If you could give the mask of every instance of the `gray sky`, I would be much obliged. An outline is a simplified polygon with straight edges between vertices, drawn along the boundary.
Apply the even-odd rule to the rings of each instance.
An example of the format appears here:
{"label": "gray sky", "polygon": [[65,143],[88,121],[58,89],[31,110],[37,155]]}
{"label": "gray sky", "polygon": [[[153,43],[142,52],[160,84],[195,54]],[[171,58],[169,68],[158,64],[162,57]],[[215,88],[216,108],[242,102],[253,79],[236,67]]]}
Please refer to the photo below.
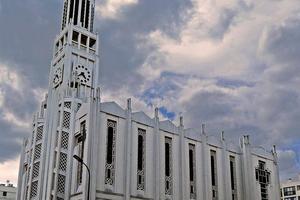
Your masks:
{"label": "gray sky", "polygon": [[[298,0],[162,0],[97,0],[96,28],[100,35],[101,60],[100,65],[102,94],[104,100],[114,100],[123,106],[128,97],[132,97],[135,110],[143,110],[152,116],[155,105],[159,107],[163,118],[168,118],[177,123],[180,113],[184,114],[186,127],[200,128],[201,123],[207,124],[207,132],[218,135],[224,129],[227,139],[237,143],[240,136],[248,133],[254,146],[262,145],[269,150],[274,143],[278,146],[280,160],[281,178],[294,177],[300,169],[300,77],[300,5]],[[18,171],[18,159],[22,138],[29,136],[32,116],[46,92],[54,37],[59,31],[62,6],[62,0],[0,0],[0,156],[0,182],[11,178],[15,183]]]}

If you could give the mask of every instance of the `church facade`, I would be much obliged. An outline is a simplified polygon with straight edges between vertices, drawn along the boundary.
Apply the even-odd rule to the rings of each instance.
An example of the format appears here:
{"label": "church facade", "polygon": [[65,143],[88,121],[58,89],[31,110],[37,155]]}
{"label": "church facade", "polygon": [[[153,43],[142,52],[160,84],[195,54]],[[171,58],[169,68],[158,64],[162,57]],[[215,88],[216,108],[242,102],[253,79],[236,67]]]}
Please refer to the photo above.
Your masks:
{"label": "church facade", "polygon": [[[235,144],[226,141],[223,133],[218,137],[207,134],[204,126],[199,130],[185,128],[182,116],[177,125],[168,120],[159,120],[158,109],[153,110],[153,116],[149,116],[142,112],[133,112],[131,100],[127,100],[127,107],[123,108],[114,102],[102,102],[99,87],[99,46],[98,35],[93,30],[95,6],[94,0],[64,0],[61,27],[61,31],[55,39],[49,79],[49,89],[44,101],[42,101],[40,110],[33,118],[31,137],[24,141],[20,160],[17,200],[56,200],[69,199],[73,200],[94,199],[124,199],[129,200],[158,199],[183,200],[188,199],[211,200],[280,200],[277,154],[275,147],[269,152],[260,147],[253,147],[248,136],[241,137],[240,144]],[[72,157],[77,155],[86,164],[90,171],[90,177],[86,167],[80,162]]]}

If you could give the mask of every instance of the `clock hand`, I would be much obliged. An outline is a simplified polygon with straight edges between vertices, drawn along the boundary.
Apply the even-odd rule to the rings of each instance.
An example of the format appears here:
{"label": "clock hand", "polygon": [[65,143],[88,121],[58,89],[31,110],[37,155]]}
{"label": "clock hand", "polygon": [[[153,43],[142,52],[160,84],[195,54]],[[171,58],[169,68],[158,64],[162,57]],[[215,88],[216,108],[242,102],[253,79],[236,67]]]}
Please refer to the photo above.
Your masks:
{"label": "clock hand", "polygon": [[78,76],[80,76],[84,77],[85,80],[86,78],[86,77],[84,73],[85,72],[81,72]]}

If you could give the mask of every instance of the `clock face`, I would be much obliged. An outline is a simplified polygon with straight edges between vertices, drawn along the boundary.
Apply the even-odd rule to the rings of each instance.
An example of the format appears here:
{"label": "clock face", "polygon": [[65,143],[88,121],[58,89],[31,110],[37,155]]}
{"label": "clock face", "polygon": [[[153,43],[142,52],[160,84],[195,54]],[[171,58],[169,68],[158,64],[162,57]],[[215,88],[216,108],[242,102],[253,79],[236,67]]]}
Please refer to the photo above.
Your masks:
{"label": "clock face", "polygon": [[56,87],[62,82],[63,76],[63,71],[62,67],[58,67],[55,71],[54,73],[53,80],[54,87]]}
{"label": "clock face", "polygon": [[88,68],[82,65],[79,65],[75,67],[75,71],[76,70],[79,82],[84,85],[90,85],[91,79],[91,73]]}

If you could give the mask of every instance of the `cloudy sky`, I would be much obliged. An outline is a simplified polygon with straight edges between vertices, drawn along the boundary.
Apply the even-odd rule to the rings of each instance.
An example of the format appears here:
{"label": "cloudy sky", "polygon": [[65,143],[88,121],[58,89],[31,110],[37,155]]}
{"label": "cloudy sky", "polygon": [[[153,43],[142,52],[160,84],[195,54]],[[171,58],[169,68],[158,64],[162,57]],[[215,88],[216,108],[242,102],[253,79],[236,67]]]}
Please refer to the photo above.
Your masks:
{"label": "cloudy sky", "polygon": [[[127,97],[132,97],[135,110],[141,109],[153,116],[154,107],[159,107],[161,116],[173,120],[176,124],[181,113],[185,118],[185,126],[199,128],[200,124],[206,123],[208,133],[217,135],[224,129],[227,139],[237,143],[240,136],[249,133],[253,145],[258,146],[262,145],[269,150],[273,144],[277,144],[280,160],[281,179],[292,177],[300,171],[300,18],[300,7],[299,0],[126,0],[97,0],[96,28],[100,35],[101,60],[100,64],[102,95],[104,100],[114,100],[124,107]],[[29,135],[32,116],[46,92],[54,37],[59,31],[62,6],[62,0],[0,0],[0,155],[0,182],[4,182],[8,179],[16,183],[20,148],[23,138]]]}

